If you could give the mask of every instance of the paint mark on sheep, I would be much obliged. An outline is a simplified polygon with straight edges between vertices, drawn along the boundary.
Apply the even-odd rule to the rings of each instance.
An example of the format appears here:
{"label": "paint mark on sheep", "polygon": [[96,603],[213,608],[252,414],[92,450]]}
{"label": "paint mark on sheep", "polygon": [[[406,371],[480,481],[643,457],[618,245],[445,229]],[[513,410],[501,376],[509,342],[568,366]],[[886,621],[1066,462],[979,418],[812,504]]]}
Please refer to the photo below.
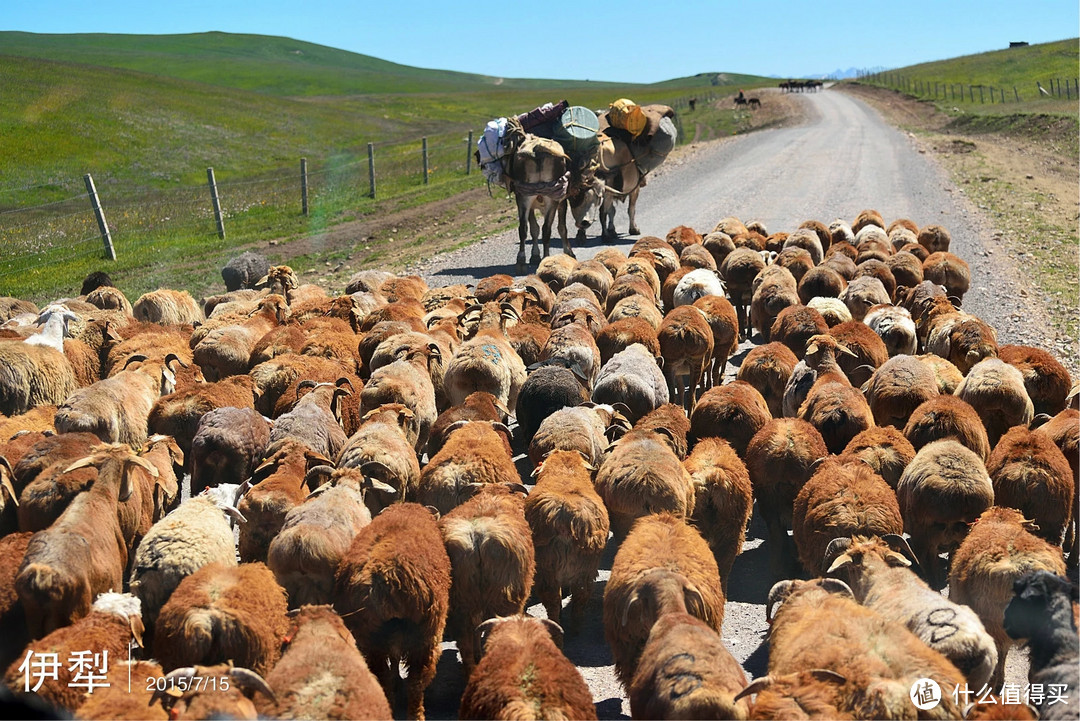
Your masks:
{"label": "paint mark on sheep", "polygon": [[953,623],[957,615],[955,608],[943,607],[931,611],[927,616],[927,623],[934,627],[931,637],[931,643],[936,644],[950,637],[959,631],[958,626]]}
{"label": "paint mark on sheep", "polygon": [[695,656],[689,653],[682,653],[671,657],[665,662],[660,671],[659,677],[671,691],[671,699],[679,699],[703,686],[703,679],[699,674],[685,667],[695,663]]}

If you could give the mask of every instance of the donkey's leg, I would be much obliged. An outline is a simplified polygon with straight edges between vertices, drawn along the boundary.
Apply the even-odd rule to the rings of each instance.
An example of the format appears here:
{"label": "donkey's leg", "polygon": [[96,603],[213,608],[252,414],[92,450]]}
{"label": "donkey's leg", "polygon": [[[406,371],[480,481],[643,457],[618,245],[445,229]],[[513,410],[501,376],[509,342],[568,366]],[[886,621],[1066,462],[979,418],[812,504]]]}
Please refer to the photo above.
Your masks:
{"label": "donkey's leg", "polygon": [[640,231],[636,223],[636,204],[640,188],[636,188],[629,194],[628,203],[628,208],[629,226],[628,233],[631,235],[639,235]]}

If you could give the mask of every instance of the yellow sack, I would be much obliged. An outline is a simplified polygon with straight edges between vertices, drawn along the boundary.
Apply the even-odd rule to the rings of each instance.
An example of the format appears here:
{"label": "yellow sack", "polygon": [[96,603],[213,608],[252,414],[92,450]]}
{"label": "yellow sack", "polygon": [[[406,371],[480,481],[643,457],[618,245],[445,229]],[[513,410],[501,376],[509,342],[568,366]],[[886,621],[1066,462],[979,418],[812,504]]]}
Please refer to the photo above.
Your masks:
{"label": "yellow sack", "polygon": [[635,138],[643,132],[647,123],[647,119],[641,107],[630,100],[622,98],[609,105],[608,120],[611,126],[628,131]]}

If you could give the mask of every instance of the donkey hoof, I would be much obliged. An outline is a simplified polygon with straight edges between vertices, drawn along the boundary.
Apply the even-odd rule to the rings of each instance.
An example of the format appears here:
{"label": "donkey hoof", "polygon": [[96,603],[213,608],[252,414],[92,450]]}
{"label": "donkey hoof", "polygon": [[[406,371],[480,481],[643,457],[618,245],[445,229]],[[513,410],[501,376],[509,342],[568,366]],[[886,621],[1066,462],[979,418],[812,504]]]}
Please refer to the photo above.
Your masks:
{"label": "donkey hoof", "polygon": [[541,260],[541,256],[538,252],[532,254],[530,258],[530,264],[534,265],[538,265]]}
{"label": "donkey hoof", "polygon": [[631,226],[628,231],[628,234],[633,235],[640,235],[640,231],[638,227],[634,226]]}

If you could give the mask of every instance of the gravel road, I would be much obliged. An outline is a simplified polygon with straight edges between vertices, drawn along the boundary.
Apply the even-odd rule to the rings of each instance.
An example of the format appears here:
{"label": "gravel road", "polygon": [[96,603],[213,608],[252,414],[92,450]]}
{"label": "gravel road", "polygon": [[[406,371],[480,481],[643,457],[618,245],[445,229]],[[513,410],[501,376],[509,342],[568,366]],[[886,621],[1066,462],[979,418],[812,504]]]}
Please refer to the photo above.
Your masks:
{"label": "gravel road", "polygon": [[[684,224],[706,233],[725,215],[763,222],[770,232],[795,230],[806,219],[852,221],[863,208],[878,209],[887,221],[906,216],[920,226],[933,223],[944,225],[952,233],[952,251],[972,265],[972,287],[965,299],[965,309],[982,317],[999,331],[999,343],[1030,343],[1060,353],[1048,342],[1055,336],[1046,321],[1046,312],[1019,264],[1011,263],[995,242],[991,223],[917,146],[916,140],[888,125],[868,106],[838,91],[828,90],[796,97],[804,105],[805,121],[796,127],[774,129],[694,146],[675,154],[651,177],[639,200],[637,219],[643,234],[663,237],[673,226]],[[733,569],[723,631],[723,640],[751,678],[765,674],[767,657],[760,645],[765,631],[764,600],[772,583],[762,542],[765,528],[755,513],[743,551]],[[600,719],[629,718],[629,703],[616,679],[602,629],[602,593],[615,551],[608,548],[586,627],[577,636],[568,634],[564,651],[578,666],[592,691]],[[496,273],[513,273],[517,244],[515,232],[499,235],[415,267],[433,286],[472,281]],[[427,694],[428,718],[455,718],[464,683],[453,644],[447,644],[437,677]],[[1014,654],[1006,681],[1025,683],[1026,661]],[[591,257],[603,244],[592,236],[576,254],[582,259]],[[744,343],[728,368],[731,376],[752,343]],[[617,228],[624,232],[628,224],[623,206],[617,214]],[[637,238],[624,236],[616,246],[626,251]],[[544,615],[541,605],[528,609],[534,615]]]}

